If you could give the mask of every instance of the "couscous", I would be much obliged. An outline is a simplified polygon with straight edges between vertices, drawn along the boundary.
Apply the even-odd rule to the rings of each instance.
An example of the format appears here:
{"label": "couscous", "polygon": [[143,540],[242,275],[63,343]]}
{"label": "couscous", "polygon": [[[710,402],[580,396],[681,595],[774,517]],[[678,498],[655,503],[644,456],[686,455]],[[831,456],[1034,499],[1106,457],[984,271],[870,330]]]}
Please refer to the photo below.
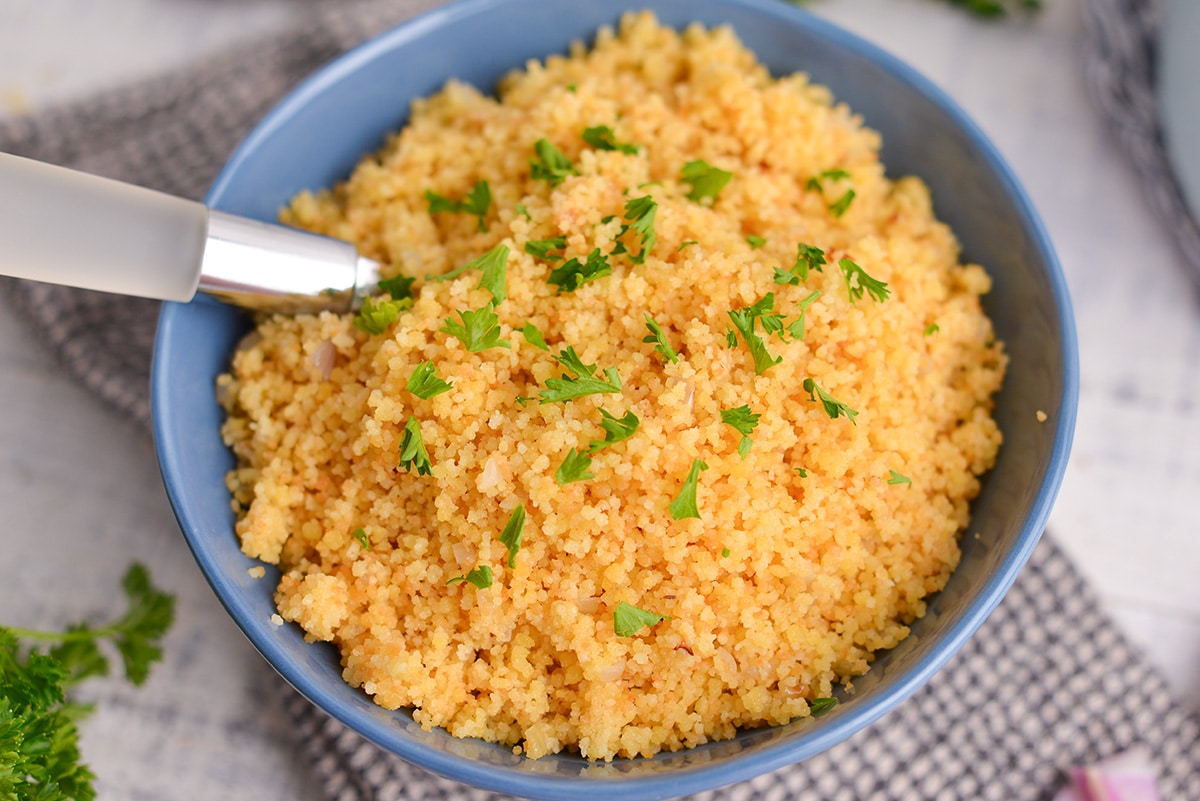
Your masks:
{"label": "couscous", "polygon": [[969,506],[1002,441],[990,409],[1007,361],[979,301],[991,283],[981,266],[960,263],[955,236],[934,217],[928,192],[917,178],[885,178],[877,134],[803,75],[772,78],[728,28],[671,30],[637,13],[583,45],[507,76],[493,98],[457,81],[413,106],[408,125],[333,190],[294,198],[284,221],[353,242],[391,278],[360,314],[264,318],[218,385],[228,415],[223,434],[240,461],[229,477],[243,550],[283,571],[276,593],[279,615],[340,650],[345,679],[388,709],[408,708],[423,725],[506,744],[531,758],[564,750],[603,760],[684,748],[809,715],[900,640],[956,566]]}

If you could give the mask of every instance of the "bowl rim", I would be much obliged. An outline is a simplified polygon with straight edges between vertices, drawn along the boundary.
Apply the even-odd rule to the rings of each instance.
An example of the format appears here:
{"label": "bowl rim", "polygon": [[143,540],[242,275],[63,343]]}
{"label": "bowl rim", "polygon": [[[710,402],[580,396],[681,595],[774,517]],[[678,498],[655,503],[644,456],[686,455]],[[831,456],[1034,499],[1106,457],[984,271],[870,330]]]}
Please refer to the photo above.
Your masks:
{"label": "bowl rim", "polygon": [[[294,688],[332,717],[391,753],[438,774],[491,791],[534,798],[587,800],[601,793],[617,801],[672,797],[706,790],[744,780],[819,754],[892,711],[920,688],[954,656],[1000,602],[1040,539],[1065,472],[1076,420],[1079,372],[1075,324],[1065,277],[1045,226],[1012,170],[980,127],[941,89],[908,64],[874,44],[804,10],[776,0],[722,0],[725,4],[777,18],[876,64],[923,96],[961,128],[1005,189],[1017,215],[1045,263],[1060,328],[1063,387],[1044,479],[1014,545],[929,655],[897,679],[889,693],[833,715],[812,733],[759,745],[743,756],[656,774],[599,778],[526,773],[466,759],[414,740],[398,730],[342,705],[298,664],[294,664],[264,626],[251,626],[233,602],[240,591],[223,573],[212,554],[197,546],[185,520],[184,502],[169,477],[173,464],[188,458],[181,445],[166,436],[171,410],[165,401],[163,376],[171,374],[158,343],[170,337],[178,304],[163,304],[151,375],[155,442],[169,498],[193,553],[218,598],[254,646]],[[209,206],[218,208],[246,160],[315,97],[376,58],[459,17],[469,17],[506,4],[509,0],[457,0],[401,23],[344,52],[297,85],[263,117],[230,157],[205,199]],[[614,18],[624,8],[613,6]]]}

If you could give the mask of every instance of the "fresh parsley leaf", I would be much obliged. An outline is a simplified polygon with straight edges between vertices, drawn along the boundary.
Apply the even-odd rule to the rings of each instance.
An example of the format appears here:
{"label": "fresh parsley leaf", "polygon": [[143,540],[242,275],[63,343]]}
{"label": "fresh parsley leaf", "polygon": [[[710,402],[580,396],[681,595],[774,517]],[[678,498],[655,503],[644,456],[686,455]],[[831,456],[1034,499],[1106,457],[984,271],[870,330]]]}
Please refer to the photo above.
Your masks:
{"label": "fresh parsley leaf", "polygon": [[849,189],[835,201],[828,206],[829,210],[836,217],[841,218],[848,209],[856,196],[855,190]]}
{"label": "fresh parsley leaf", "polygon": [[615,635],[623,637],[632,637],[645,628],[652,627],[664,620],[670,618],[653,613],[622,601],[618,605],[614,611],[613,617]]}
{"label": "fresh parsley leaf", "polygon": [[590,472],[591,458],[587,453],[578,451],[573,447],[556,472],[555,477],[556,481],[560,486],[575,482],[595,478],[594,474]]}
{"label": "fresh parsley leaf", "polygon": [[691,189],[687,195],[688,199],[699,202],[705,198],[715,200],[720,192],[732,178],[732,173],[716,167],[701,159],[686,162],[680,173],[680,181],[691,185]]}
{"label": "fresh parsley leaf", "polygon": [[582,133],[583,140],[589,145],[597,150],[618,151],[625,154],[636,155],[639,150],[637,145],[618,142],[612,129],[607,126],[593,126],[585,129]]}
{"label": "fresh parsley leaf", "polygon": [[[729,311],[728,315],[751,353],[755,368],[756,374],[761,374],[771,367],[782,361],[782,357],[774,357],[768,352],[764,341],[755,331],[756,322],[765,314],[770,314],[775,300],[773,293],[767,293],[762,299],[751,306]],[[731,338],[727,335],[728,340],[736,345],[736,338]]]}
{"label": "fresh parsley leaf", "polygon": [[889,478],[887,484],[892,485],[907,484],[911,485],[911,479],[898,473],[893,470],[889,470]]}
{"label": "fresh parsley leaf", "polygon": [[786,271],[777,266],[773,266],[773,280],[775,284],[782,285],[799,285],[801,281],[800,276],[791,271]]}
{"label": "fresh parsley leaf", "polygon": [[353,325],[360,330],[370,335],[376,335],[384,333],[392,322],[398,318],[400,311],[412,305],[412,300],[408,298],[404,301],[390,300],[382,300],[374,301],[370,298],[365,298],[359,311],[353,320]]}
{"label": "fresh parsley leaf", "polygon": [[800,312],[798,318],[787,326],[787,332],[793,340],[798,340],[804,338],[806,315],[808,309],[814,301],[818,299],[822,293],[820,290],[815,290],[798,302]]}
{"label": "fresh parsley leaf", "polygon": [[413,297],[412,286],[416,279],[412,277],[398,275],[388,279],[382,279],[378,281],[377,285],[380,290],[387,292],[391,299],[395,301],[404,301]]}
{"label": "fresh parsley leaf", "polygon": [[673,519],[678,520],[689,518],[700,518],[696,497],[698,481],[700,472],[708,469],[708,465],[703,461],[697,458],[693,462],[679,493],[669,506]]}
{"label": "fresh parsley leaf", "polygon": [[554,358],[575,376],[571,378],[565,374],[558,378],[550,378],[546,380],[546,389],[539,392],[540,403],[561,402],[593,394],[618,393],[622,390],[622,384],[615,368],[610,367],[605,369],[603,379],[596,374],[597,366],[584,364],[571,345]]}
{"label": "fresh parsley leaf", "polygon": [[498,539],[506,547],[508,554],[507,564],[509,568],[515,567],[515,558],[521,547],[523,536],[523,529],[526,518],[526,508],[522,505],[515,508],[500,535]]}
{"label": "fresh parsley leaf", "polygon": [[606,257],[601,254],[600,248],[595,248],[587,257],[585,262],[580,262],[578,258],[574,257],[558,267],[552,269],[547,280],[550,284],[557,286],[559,293],[575,291],[584,284],[611,274],[612,268]]}
{"label": "fresh parsley leaf", "polygon": [[419,422],[416,417],[410,416],[405,425],[400,450],[399,465],[409,471],[416,469],[418,475],[431,475],[431,462],[422,435]]}
{"label": "fresh parsley leaf", "polygon": [[824,190],[823,181],[827,180],[832,181],[844,180],[850,178],[850,174],[844,170],[837,168],[822,171],[815,176],[810,177],[806,183],[806,189],[810,191],[816,191],[822,193]]}
{"label": "fresh parsley leaf", "polygon": [[761,414],[753,413],[747,404],[736,408],[721,410],[720,415],[723,423],[727,424],[743,435],[738,447],[739,456],[745,459],[754,441],[749,437],[761,419]]}
{"label": "fresh parsley leaf", "polygon": [[751,234],[746,237],[747,242],[752,249],[757,249],[763,246],[767,240],[763,237]]}
{"label": "fresh parsley leaf", "polygon": [[441,275],[427,276],[428,280],[442,282],[456,278],[465,272],[478,269],[482,271],[481,279],[477,287],[487,289],[495,299],[493,305],[502,302],[506,296],[506,268],[509,250],[506,245],[500,244],[475,259]]}
{"label": "fresh parsley leaf", "polygon": [[358,542],[363,549],[371,549],[369,538],[364,528],[360,527],[353,530],[352,535],[354,539]]}
{"label": "fresh parsley leaf", "polygon": [[494,347],[511,348],[511,342],[500,338],[499,319],[495,313],[491,303],[478,310],[463,310],[458,312],[461,322],[447,318],[441,331],[459,339],[470,352],[479,352]]}
{"label": "fresh parsley leaf", "polygon": [[792,270],[802,281],[807,281],[809,270],[823,272],[823,267],[826,263],[825,252],[819,248],[800,242],[797,247],[797,255]]}
{"label": "fresh parsley leaf", "polygon": [[675,363],[679,361],[678,353],[673,349],[660,325],[647,313],[645,317],[645,323],[651,334],[643,339],[643,343],[655,343],[655,349],[665,361]]}
{"label": "fresh parsley leaf", "polygon": [[877,302],[883,302],[890,296],[890,292],[887,288],[887,284],[877,280],[868,275],[863,268],[849,258],[842,258],[838,263],[845,279],[849,294],[852,303],[863,297],[864,289]]}
{"label": "fresh parsley leaf", "polygon": [[569,175],[579,175],[570,160],[547,139],[542,138],[535,143],[534,148],[536,159],[530,161],[531,177],[536,180],[547,180],[551,186],[556,186],[560,183]]}
{"label": "fresh parsley leaf", "polygon": [[429,399],[450,390],[453,385],[437,376],[435,367],[432,361],[421,361],[413,371],[407,383],[407,390],[424,399]]}
{"label": "fresh parsley leaf", "polygon": [[815,401],[819,398],[825,411],[831,419],[835,419],[839,416],[845,416],[851,423],[856,425],[855,418],[859,412],[850,408],[845,404],[835,399],[824,390],[811,378],[806,378],[803,383],[803,390],[808,392],[810,401]]}
{"label": "fresh parsley leaf", "polygon": [[656,234],[654,226],[658,205],[651,195],[647,195],[628,200],[625,204],[623,217],[625,221],[617,235],[618,242],[611,254],[616,255],[629,252],[620,238],[632,230],[642,246],[636,257],[630,252],[630,260],[636,264],[642,264],[656,242]]}
{"label": "fresh parsley leaf", "polygon": [[602,416],[601,425],[605,432],[605,440],[592,440],[585,452],[590,455],[603,448],[629,438],[636,432],[640,422],[637,416],[632,411],[628,411],[619,419],[601,407],[600,412]]}
{"label": "fresh parsley leaf", "polygon": [[468,582],[480,589],[486,589],[493,585],[493,571],[488,565],[479,565],[471,570],[464,576],[457,576],[447,580],[444,584],[449,585],[461,582]]}
{"label": "fresh parsley leaf", "polygon": [[522,329],[522,334],[526,341],[535,347],[545,351],[549,351],[549,347],[539,329],[531,322],[527,322]]}
{"label": "fresh parsley leaf", "polygon": [[824,697],[820,698],[816,698],[809,702],[809,707],[813,717],[819,717],[831,710],[838,704],[838,699],[831,697]]}
{"label": "fresh parsley leaf", "polygon": [[737,347],[738,340],[736,331],[732,328],[727,328],[726,333],[726,346],[730,349]]}
{"label": "fresh parsley leaf", "polygon": [[561,260],[563,254],[554,252],[563,250],[566,246],[566,239],[564,235],[541,240],[528,240],[524,246],[524,251],[536,258],[551,262]]}
{"label": "fresh parsley leaf", "polygon": [[936,323],[932,323],[924,329],[923,335],[927,337],[936,334],[940,332],[940,326]]}
{"label": "fresh parsley leaf", "polygon": [[444,213],[460,213],[465,212],[477,217],[478,230],[483,231],[487,230],[485,218],[491,206],[492,198],[489,183],[485,180],[478,180],[463,201],[457,201],[429,190],[425,191],[424,195],[428,205],[429,214]]}

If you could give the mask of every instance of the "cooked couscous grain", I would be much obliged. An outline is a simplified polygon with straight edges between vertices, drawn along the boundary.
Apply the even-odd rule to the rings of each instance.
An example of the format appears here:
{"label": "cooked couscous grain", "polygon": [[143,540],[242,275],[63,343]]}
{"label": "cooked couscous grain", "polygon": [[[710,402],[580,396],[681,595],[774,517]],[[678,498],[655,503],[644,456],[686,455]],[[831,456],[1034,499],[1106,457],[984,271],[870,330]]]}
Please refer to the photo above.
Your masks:
{"label": "cooked couscous grain", "polygon": [[[896,646],[955,567],[969,505],[1002,440],[990,411],[1006,362],[979,301],[990,280],[980,266],[960,264],[954,235],[934,218],[927,189],[916,178],[886,179],[877,136],[824,89],[798,75],[773,79],[728,29],[670,31],[643,13],[571,50],[506,77],[495,99],[456,81],[413,106],[409,125],[333,191],[296,197],[284,221],[352,241],[393,275],[414,277],[412,307],[379,299],[399,315],[367,321],[332,314],[264,319],[220,382],[228,417],[223,434],[240,459],[230,478],[244,552],[280,567],[279,614],[341,650],[345,679],[386,708],[410,708],[422,724],[512,745],[531,757],[571,749],[590,759],[646,755],[732,736],[737,728],[785,723],[869,668],[874,652]],[[487,254],[493,265],[432,281]],[[586,383],[603,391],[552,402]]]}

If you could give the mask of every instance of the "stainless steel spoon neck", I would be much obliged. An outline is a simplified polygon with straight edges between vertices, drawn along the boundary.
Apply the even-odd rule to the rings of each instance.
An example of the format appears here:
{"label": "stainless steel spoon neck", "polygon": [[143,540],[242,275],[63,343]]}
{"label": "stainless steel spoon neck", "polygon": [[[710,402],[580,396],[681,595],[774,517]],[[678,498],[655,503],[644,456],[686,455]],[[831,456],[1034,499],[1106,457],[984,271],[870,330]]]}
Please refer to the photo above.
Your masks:
{"label": "stainless steel spoon neck", "polygon": [[325,311],[346,312],[356,310],[375,287],[380,275],[377,262],[359,256],[354,246],[346,242],[278,225],[274,225],[210,209],[207,238],[202,257],[198,290],[225,302],[249,309],[290,314]]}

